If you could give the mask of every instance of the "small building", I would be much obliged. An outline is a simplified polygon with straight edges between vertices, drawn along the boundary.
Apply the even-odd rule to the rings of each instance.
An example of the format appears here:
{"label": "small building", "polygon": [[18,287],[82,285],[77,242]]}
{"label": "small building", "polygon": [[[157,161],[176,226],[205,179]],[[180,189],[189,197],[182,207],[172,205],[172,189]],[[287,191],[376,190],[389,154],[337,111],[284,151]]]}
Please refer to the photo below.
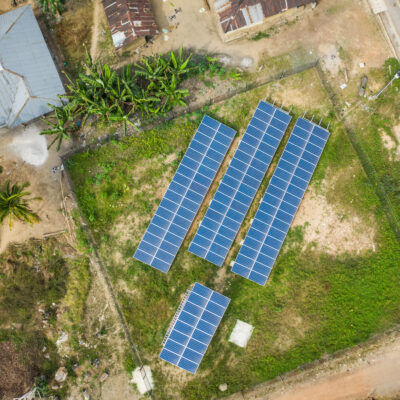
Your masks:
{"label": "small building", "polygon": [[159,33],[157,25],[154,18],[151,5],[150,0],[102,0],[103,5],[109,24],[114,45],[117,50],[132,44],[140,38],[143,40],[153,37]]}
{"label": "small building", "polygon": [[265,21],[266,19],[277,15],[285,11],[307,5],[316,2],[316,0],[212,0],[211,4],[218,16],[221,29],[223,35],[229,35],[233,37],[238,37],[241,35],[238,31],[250,28]]}
{"label": "small building", "polygon": [[66,94],[56,67],[34,14],[30,5],[28,5],[0,15],[0,127],[7,127],[12,128],[37,118],[51,111],[49,104],[56,105],[62,105],[58,95]]}

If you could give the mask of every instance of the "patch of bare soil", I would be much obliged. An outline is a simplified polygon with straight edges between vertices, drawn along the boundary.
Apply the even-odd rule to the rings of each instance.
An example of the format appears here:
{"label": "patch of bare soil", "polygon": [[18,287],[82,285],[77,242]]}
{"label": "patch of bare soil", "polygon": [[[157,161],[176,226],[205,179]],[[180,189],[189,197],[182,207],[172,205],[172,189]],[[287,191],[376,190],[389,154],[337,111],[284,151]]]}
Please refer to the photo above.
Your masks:
{"label": "patch of bare soil", "polygon": [[329,44],[323,43],[318,46],[318,51],[321,55],[322,64],[327,71],[334,76],[338,74],[340,69],[342,66],[342,61],[339,55],[337,45],[331,43]]}
{"label": "patch of bare soil", "polygon": [[0,14],[4,13],[10,10],[11,8],[11,4],[10,0],[0,0]]}
{"label": "patch of bare soil", "polygon": [[[16,8],[12,3],[12,0],[0,0],[0,14],[10,11]],[[18,5],[19,7],[22,6],[29,4],[31,4],[32,7],[34,7],[34,0],[19,0],[18,2],[19,4]]]}
{"label": "patch of bare soil", "polygon": [[90,54],[93,60],[98,59],[99,47],[99,42],[101,30],[101,25],[105,19],[105,15],[103,6],[101,0],[93,0],[93,20],[92,33],[90,50]]}
{"label": "patch of bare soil", "polygon": [[232,276],[230,271],[226,265],[221,266],[223,267],[218,268],[217,273],[214,280],[214,290],[221,291],[225,290],[226,284],[226,283],[231,276]]}
{"label": "patch of bare soil", "polygon": [[275,346],[278,350],[282,352],[287,350],[294,346],[298,339],[303,339],[307,331],[307,325],[301,316],[297,315],[292,309],[289,308],[280,315],[280,319],[276,323],[281,327],[276,339]]}
{"label": "patch of bare soil", "polygon": [[2,342],[0,345],[0,399],[7,400],[15,396],[24,394],[29,390],[37,373],[33,367],[27,363],[20,361],[24,359],[23,355],[19,353],[13,344],[9,342]]}
{"label": "patch of bare soil", "polygon": [[400,124],[398,125],[393,128],[393,132],[395,136],[396,137],[398,142],[400,143]]}
{"label": "patch of bare soil", "polygon": [[[155,38],[153,44],[143,48],[131,58],[127,57],[122,63],[128,63],[139,58],[141,53],[147,55],[163,53],[183,47],[212,54],[218,53],[228,55],[233,64],[239,65],[244,56],[254,59],[254,69],[263,55],[267,53],[268,58],[291,52],[300,47],[306,50],[312,57],[319,56],[327,61],[328,65],[340,63],[339,51],[342,47],[351,58],[345,62],[350,71],[356,70],[361,62],[366,62],[368,67],[380,67],[386,58],[390,57],[390,51],[366,1],[338,0],[333,3],[326,0],[320,1],[314,12],[300,13],[300,19],[294,23],[282,24],[276,29],[276,33],[267,38],[257,41],[250,41],[244,38],[225,43],[221,39],[218,32],[215,15],[206,9],[204,0],[176,0],[172,2],[160,0],[154,0],[153,5],[157,22],[160,28],[168,30],[167,34],[161,34]],[[260,31],[268,29],[271,23],[267,21],[258,27]],[[337,71],[336,65],[332,65],[332,71]]]}
{"label": "patch of bare soil", "polygon": [[[317,72],[313,69],[285,79],[273,82],[266,86],[269,97],[277,100],[278,104],[289,107],[288,105],[298,107],[307,111],[313,109],[327,109],[331,106],[325,90],[321,84]],[[305,91],[304,82],[305,78],[309,83]]]}
{"label": "patch of bare soil", "polygon": [[389,160],[392,161],[396,161],[400,159],[400,145],[390,136],[382,129],[380,131],[382,142],[384,146],[389,152]]}
{"label": "patch of bare soil", "polygon": [[121,373],[122,374],[112,376],[108,379],[104,383],[101,388],[101,400],[113,400],[117,399],[122,400],[133,400],[140,399],[141,397],[138,392],[134,389],[132,384],[127,380],[127,374]]}
{"label": "patch of bare soil", "polygon": [[[30,160],[31,154],[27,158],[23,151],[19,152],[15,151],[15,140],[19,137],[25,137],[26,133],[35,135],[43,129],[43,123],[39,122],[30,124],[26,128],[22,127],[10,130],[0,130],[0,164],[3,168],[3,172],[0,176],[0,185],[9,180],[13,183],[21,184],[28,181],[30,185],[27,189],[31,194],[30,198],[38,197],[42,199],[30,202],[31,209],[39,215],[41,220],[38,224],[29,225],[18,221],[15,222],[11,231],[8,226],[8,221],[4,221],[0,226],[0,252],[4,251],[8,243],[15,242],[21,243],[31,238],[42,238],[44,234],[57,232],[66,229],[67,225],[62,212],[62,202],[63,198],[60,184],[60,180],[65,181],[61,178],[59,168],[53,173],[53,167],[60,167],[61,161],[55,147],[52,147],[41,165],[30,165],[26,160]],[[33,159],[42,161],[40,156]],[[32,151],[32,147],[26,150]]]}
{"label": "patch of bare soil", "polygon": [[338,254],[348,252],[357,254],[364,250],[370,250],[374,248],[374,232],[372,228],[365,225],[356,214],[343,216],[332,205],[328,203],[325,197],[310,189],[307,191],[294,220],[293,226],[306,226],[305,239],[306,243],[313,243],[317,245],[319,249],[331,254]]}

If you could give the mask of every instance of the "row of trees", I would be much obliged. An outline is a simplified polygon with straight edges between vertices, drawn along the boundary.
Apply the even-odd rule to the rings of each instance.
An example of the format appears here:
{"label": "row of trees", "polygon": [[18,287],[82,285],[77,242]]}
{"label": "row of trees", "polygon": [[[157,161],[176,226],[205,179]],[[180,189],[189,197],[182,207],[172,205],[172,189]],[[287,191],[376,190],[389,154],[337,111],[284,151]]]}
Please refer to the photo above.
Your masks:
{"label": "row of trees", "polygon": [[[57,149],[59,149],[63,139],[69,138],[73,132],[86,123],[89,119],[107,124],[114,123],[122,123],[125,134],[128,125],[135,127],[135,121],[151,119],[160,114],[164,115],[176,106],[186,105],[184,98],[189,95],[188,90],[179,87],[183,80],[196,73],[197,67],[191,61],[191,56],[184,57],[182,47],[177,54],[172,51],[166,56],[143,57],[141,63],[135,64],[133,68],[129,65],[124,67],[119,73],[108,66],[93,61],[88,54],[83,72],[74,80],[66,74],[69,82],[68,87],[69,94],[61,97],[64,103],[62,107],[53,107],[54,113],[51,117],[43,119],[50,127],[41,134],[55,135],[52,143],[57,143]],[[215,60],[208,59],[210,63],[215,63]]]}

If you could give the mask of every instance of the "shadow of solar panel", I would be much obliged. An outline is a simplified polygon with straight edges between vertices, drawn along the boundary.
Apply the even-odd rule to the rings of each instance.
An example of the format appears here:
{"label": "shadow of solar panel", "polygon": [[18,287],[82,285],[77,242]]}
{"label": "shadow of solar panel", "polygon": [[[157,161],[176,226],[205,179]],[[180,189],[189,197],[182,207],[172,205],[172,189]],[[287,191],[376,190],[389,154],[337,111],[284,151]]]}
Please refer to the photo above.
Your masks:
{"label": "shadow of solar panel", "polygon": [[219,266],[223,264],[246,214],[254,198],[291,119],[289,114],[261,100],[244,134],[232,160],[190,246],[189,251]]}
{"label": "shadow of solar panel", "polygon": [[330,133],[325,129],[300,117],[297,122],[281,157],[256,214],[233,266],[233,272],[261,285],[265,285],[292,222],[319,160]]}
{"label": "shadow of solar panel", "polygon": [[160,358],[189,372],[195,374],[200,363],[222,318],[229,304],[230,299],[196,282],[193,288],[186,296],[177,311],[165,338],[163,342],[163,348],[160,354]]}
{"label": "shadow of solar panel", "polygon": [[162,200],[133,257],[165,273],[169,270],[175,257],[212,182],[231,144],[236,131],[221,123],[207,116],[204,116]]}

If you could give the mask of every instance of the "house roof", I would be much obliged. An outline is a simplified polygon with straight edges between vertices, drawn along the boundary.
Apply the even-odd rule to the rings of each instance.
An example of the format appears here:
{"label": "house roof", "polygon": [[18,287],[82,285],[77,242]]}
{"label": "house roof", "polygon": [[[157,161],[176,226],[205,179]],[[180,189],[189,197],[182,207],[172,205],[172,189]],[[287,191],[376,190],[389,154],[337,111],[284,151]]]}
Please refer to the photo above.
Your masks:
{"label": "house roof", "polygon": [[57,70],[31,7],[28,5],[0,15],[0,127],[7,126],[11,128],[48,113],[51,109],[48,104],[57,105],[62,104],[57,96],[65,93],[64,89]]}
{"label": "house roof", "polygon": [[114,45],[117,49],[120,49],[139,37],[149,36],[153,36],[159,33],[158,28],[153,15],[150,0],[102,0],[104,9],[107,17],[111,32]]}
{"label": "house roof", "polygon": [[215,8],[219,16],[223,32],[227,33],[246,26],[250,26],[256,23],[262,22],[266,18],[272,16],[288,9],[305,5],[317,1],[315,0],[214,0]]}

